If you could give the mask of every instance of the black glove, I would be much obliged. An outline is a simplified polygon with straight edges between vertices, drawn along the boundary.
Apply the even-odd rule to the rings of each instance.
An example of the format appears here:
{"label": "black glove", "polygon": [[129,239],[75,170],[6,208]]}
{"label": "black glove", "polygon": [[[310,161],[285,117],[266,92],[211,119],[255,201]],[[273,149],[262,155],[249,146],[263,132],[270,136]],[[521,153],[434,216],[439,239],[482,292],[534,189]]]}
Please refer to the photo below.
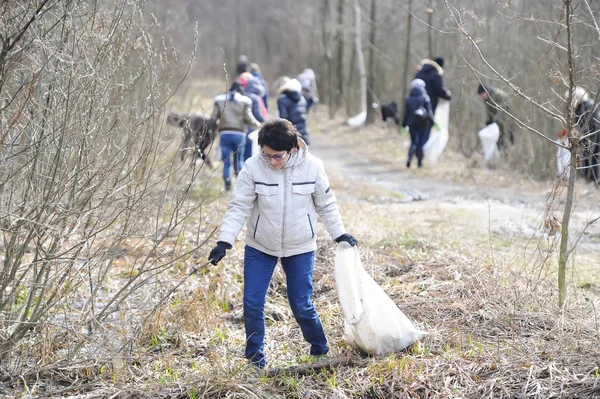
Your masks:
{"label": "black glove", "polygon": [[226,254],[226,250],[232,248],[232,245],[226,242],[220,241],[218,241],[216,246],[212,249],[209,255],[208,260],[210,260],[213,265],[217,265],[218,262],[222,260],[222,259]]}
{"label": "black glove", "polygon": [[350,246],[356,246],[358,242],[358,240],[350,234],[345,233],[334,240],[338,243],[339,243],[343,241],[347,242]]}

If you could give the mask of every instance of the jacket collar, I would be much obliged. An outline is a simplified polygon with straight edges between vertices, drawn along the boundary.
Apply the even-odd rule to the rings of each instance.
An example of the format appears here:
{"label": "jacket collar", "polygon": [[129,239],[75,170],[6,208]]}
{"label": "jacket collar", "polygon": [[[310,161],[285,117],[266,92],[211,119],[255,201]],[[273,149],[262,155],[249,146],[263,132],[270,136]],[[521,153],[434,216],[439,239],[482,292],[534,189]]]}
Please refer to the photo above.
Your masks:
{"label": "jacket collar", "polygon": [[421,62],[421,66],[428,65],[430,65],[434,67],[438,72],[441,77],[443,74],[443,68],[438,64],[434,61],[429,59],[423,59]]}
{"label": "jacket collar", "polygon": [[[298,147],[299,147],[296,151],[292,153],[285,165],[282,169],[293,168],[293,167],[301,164],[306,158],[308,154],[308,150],[307,145],[299,136],[298,141]],[[272,168],[272,167],[268,160],[264,159],[261,155],[261,160],[267,167]]]}

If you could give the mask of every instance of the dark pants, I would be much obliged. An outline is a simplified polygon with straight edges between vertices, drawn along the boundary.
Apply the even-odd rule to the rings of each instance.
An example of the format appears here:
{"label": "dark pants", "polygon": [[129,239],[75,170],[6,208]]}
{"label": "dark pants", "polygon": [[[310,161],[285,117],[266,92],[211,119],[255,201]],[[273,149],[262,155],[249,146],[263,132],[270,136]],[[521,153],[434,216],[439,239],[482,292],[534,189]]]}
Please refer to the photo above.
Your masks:
{"label": "dark pants", "polygon": [[[264,311],[268,287],[278,258],[264,253],[246,245],[244,257],[244,319],[246,335],[246,344],[245,357],[254,364],[262,368],[266,365],[266,357],[264,353],[265,321]],[[321,322],[317,314],[311,299],[313,288],[312,282],[314,266],[314,251],[293,256],[281,258],[281,264],[286,275],[287,285],[287,294],[291,309],[306,341],[311,344],[310,355],[316,355],[326,354],[329,350]]]}
{"label": "dark pants", "polygon": [[411,138],[411,145],[409,150],[408,157],[407,166],[411,163],[413,156],[416,155],[417,157],[419,167],[422,165],[423,155],[423,147],[428,139],[428,135],[430,128],[429,126],[422,127],[416,126],[409,126],[409,131]]}

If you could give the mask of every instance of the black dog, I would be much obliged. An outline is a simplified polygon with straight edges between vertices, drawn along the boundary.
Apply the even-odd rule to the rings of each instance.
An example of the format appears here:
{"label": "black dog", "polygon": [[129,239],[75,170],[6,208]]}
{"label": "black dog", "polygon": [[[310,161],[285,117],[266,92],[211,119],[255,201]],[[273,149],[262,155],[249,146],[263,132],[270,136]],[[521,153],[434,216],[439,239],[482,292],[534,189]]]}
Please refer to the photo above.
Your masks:
{"label": "black dog", "polygon": [[192,139],[197,156],[205,162],[212,169],[212,165],[206,151],[212,144],[217,134],[217,126],[216,121],[207,118],[200,114],[187,114],[176,112],[169,112],[167,119],[167,124],[182,128],[184,133],[180,148],[182,161],[184,160],[186,151],[190,146]]}
{"label": "black dog", "polygon": [[390,118],[394,120],[397,125],[401,124],[399,119],[398,112],[398,104],[394,101],[389,102],[391,103],[383,104],[381,106],[381,111],[382,119],[385,123],[389,117]]}

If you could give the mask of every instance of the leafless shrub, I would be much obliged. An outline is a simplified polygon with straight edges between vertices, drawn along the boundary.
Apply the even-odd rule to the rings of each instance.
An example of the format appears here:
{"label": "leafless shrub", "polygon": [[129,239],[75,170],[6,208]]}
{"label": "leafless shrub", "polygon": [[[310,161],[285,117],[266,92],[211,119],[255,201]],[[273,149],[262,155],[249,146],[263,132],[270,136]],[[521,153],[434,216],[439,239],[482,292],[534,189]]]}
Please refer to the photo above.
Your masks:
{"label": "leafless shrub", "polygon": [[[44,365],[102,356],[109,353],[125,357],[124,346],[134,341],[137,327],[165,291],[164,284],[170,280],[168,271],[186,269],[191,254],[211,233],[198,223],[208,193],[194,181],[200,170],[194,165],[182,165],[161,133],[164,117],[163,105],[180,82],[171,74],[178,69],[177,58],[163,44],[156,21],[141,12],[142,2],[46,1],[1,2],[0,7],[0,115],[0,241],[1,253],[0,280],[0,357],[3,370],[11,376]],[[121,268],[126,280],[118,286],[106,277]]]}

